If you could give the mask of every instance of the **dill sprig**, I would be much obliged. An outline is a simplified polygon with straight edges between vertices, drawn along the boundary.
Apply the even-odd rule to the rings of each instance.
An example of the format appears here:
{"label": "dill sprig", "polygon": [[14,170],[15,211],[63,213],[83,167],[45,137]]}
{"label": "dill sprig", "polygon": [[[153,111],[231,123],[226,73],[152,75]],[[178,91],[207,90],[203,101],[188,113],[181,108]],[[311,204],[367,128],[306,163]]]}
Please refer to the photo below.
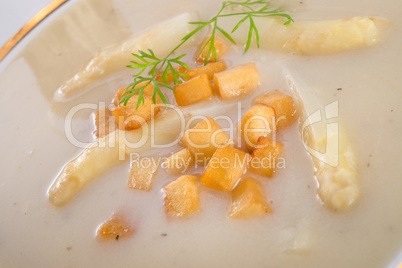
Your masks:
{"label": "dill sprig", "polygon": [[[187,54],[182,54],[176,57],[172,55],[186,42],[196,34],[208,26],[212,26],[211,34],[203,46],[200,50],[200,54],[209,45],[205,58],[204,65],[206,65],[211,57],[216,61],[217,52],[214,45],[216,35],[219,31],[230,43],[237,44],[228,32],[218,26],[219,19],[227,17],[237,16],[242,17],[231,31],[233,34],[244,22],[249,21],[249,28],[244,53],[248,52],[254,35],[257,47],[259,47],[259,33],[253,18],[274,16],[286,18],[285,26],[294,21],[289,14],[284,13],[279,9],[272,9],[269,1],[265,0],[246,0],[244,1],[224,1],[218,13],[208,21],[189,22],[197,26],[195,29],[182,38],[181,42],[164,58],[158,58],[150,48],[148,52],[140,51],[131,54],[137,59],[131,61],[132,65],[128,65],[127,67],[139,70],[134,76],[134,82],[129,84],[127,88],[123,93],[120,102],[126,104],[131,97],[138,94],[137,109],[144,101],[143,90],[150,84],[154,85],[152,96],[153,103],[156,103],[156,93],[167,107],[168,105],[167,101],[160,87],[165,87],[173,91],[175,89],[167,82],[169,72],[172,76],[174,86],[183,82],[180,78],[187,79],[186,75],[173,67],[176,66],[181,66],[188,70],[189,66],[180,60]],[[226,13],[231,7],[240,7],[242,11],[236,12]],[[147,76],[142,76],[147,69]],[[160,76],[161,79],[156,79]]]}

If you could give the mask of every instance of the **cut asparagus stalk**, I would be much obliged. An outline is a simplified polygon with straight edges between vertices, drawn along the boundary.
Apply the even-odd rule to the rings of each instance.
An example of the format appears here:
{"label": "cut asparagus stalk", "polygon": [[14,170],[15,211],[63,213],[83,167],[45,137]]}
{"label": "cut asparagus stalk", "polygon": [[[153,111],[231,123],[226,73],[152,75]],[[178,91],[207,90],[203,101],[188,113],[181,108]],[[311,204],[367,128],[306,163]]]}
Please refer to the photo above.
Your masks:
{"label": "cut asparagus stalk", "polygon": [[[290,87],[300,101],[301,118],[300,131],[306,148],[312,157],[315,169],[315,176],[319,184],[318,195],[327,208],[337,211],[346,211],[353,207],[359,198],[360,192],[358,171],[356,164],[356,157],[351,140],[350,140],[343,126],[341,129],[338,122],[329,123],[325,126],[318,124],[322,120],[338,117],[338,101],[328,104],[320,110],[320,101],[316,96],[310,87],[288,75],[287,79]],[[318,108],[315,112],[311,111]]]}
{"label": "cut asparagus stalk", "polygon": [[[56,92],[55,98],[60,101],[68,99],[81,92],[87,86],[94,81],[114,72],[124,70],[133,58],[131,53],[137,53],[138,50],[143,50],[152,49],[158,57],[163,57],[179,44],[182,38],[194,27],[187,22],[198,20],[195,13],[185,13],[158,25],[150,29],[143,34],[128,40],[124,43],[98,53],[87,65],[84,69],[76,74],[62,85]],[[191,40],[185,45],[192,45]]]}
{"label": "cut asparagus stalk", "polygon": [[101,175],[112,167],[126,160],[129,153],[138,153],[149,150],[155,145],[164,145],[175,142],[181,131],[184,131],[184,126],[182,120],[184,115],[174,110],[169,110],[158,116],[155,120],[139,129],[131,131],[124,131],[118,130],[107,135],[89,146],[85,149],[74,159],[65,166],[52,185],[49,190],[49,199],[54,205],[59,206],[64,205],[74,197],[76,193],[82,189],[88,183]]}
{"label": "cut asparagus stalk", "polygon": [[[382,40],[383,34],[383,28],[386,23],[385,19],[374,17],[355,17],[348,19],[322,20],[297,20],[289,25],[284,25],[284,20],[279,18],[255,18],[256,24],[259,30],[260,40],[260,47],[262,48],[294,54],[304,54],[308,55],[321,54],[328,54],[341,52],[356,49],[374,46]],[[242,26],[234,34],[235,41],[240,44],[247,40],[248,27]],[[230,22],[224,27],[228,29],[233,28],[234,21]]]}
{"label": "cut asparagus stalk", "polygon": [[236,103],[221,106],[212,112],[209,112],[210,106],[206,105],[181,110],[177,109],[168,110],[164,113],[158,115],[158,117],[143,126],[139,129],[131,131],[124,131],[118,130],[107,135],[89,146],[80,153],[77,157],[66,164],[48,191],[49,199],[54,205],[59,206],[65,205],[68,202],[87,184],[101,175],[114,166],[124,161],[129,153],[139,153],[148,151],[154,148],[158,150],[163,146],[170,146],[177,141],[179,136],[183,134],[185,130],[187,120],[193,116],[198,116],[207,114],[210,116],[216,116],[229,113],[238,107]]}

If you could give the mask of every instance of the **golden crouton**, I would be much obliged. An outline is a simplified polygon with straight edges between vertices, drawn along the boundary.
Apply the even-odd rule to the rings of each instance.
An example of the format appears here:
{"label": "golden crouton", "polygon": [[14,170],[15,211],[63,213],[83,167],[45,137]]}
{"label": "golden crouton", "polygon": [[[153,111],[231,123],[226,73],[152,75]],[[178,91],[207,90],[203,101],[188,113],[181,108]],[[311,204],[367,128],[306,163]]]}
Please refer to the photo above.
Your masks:
{"label": "golden crouton", "polygon": [[151,190],[154,177],[158,167],[155,160],[150,158],[147,159],[143,158],[142,160],[131,162],[130,175],[128,185],[129,188],[147,191]]}
{"label": "golden crouton", "polygon": [[[212,62],[206,65],[201,67],[188,70],[184,67],[179,67],[174,69],[186,76],[186,78],[182,77],[180,77],[181,79],[185,81],[193,78],[202,74],[207,74],[209,80],[212,80],[215,73],[217,73],[223,71],[227,68],[226,63],[223,61],[219,61],[215,62]],[[173,82],[173,77],[171,72],[169,72],[167,76],[167,83],[169,84]],[[160,82],[164,82],[160,73],[160,75],[157,76],[156,80]]]}
{"label": "golden crouton", "polygon": [[266,215],[271,213],[271,209],[266,202],[263,190],[261,186],[258,182],[251,178],[247,178],[242,180],[241,180],[232,193],[232,203],[230,211],[228,216],[232,218],[246,218],[262,216]]}
{"label": "golden crouton", "polygon": [[170,156],[164,163],[164,165],[167,169],[170,172],[177,175],[185,172],[189,169],[194,165],[194,157],[190,151],[186,148],[183,149]]}
{"label": "golden crouton", "polygon": [[[214,45],[216,52],[216,60],[213,52],[210,53],[209,57],[208,62],[214,62],[218,60],[222,57],[229,51],[229,47],[227,43],[218,37],[214,36]],[[200,45],[196,52],[195,57],[196,55],[196,61],[200,63],[204,63],[208,53],[210,47],[210,43],[206,45],[204,49],[202,49],[210,37],[209,35]]]}
{"label": "golden crouton", "polygon": [[240,179],[247,169],[247,166],[250,159],[250,155],[240,150],[228,146],[224,148],[218,148],[209,162],[201,177],[200,182],[204,185],[208,187],[223,191],[230,192],[236,185]]}
{"label": "golden crouton", "polygon": [[295,121],[296,115],[296,106],[294,101],[292,97],[283,93],[279,92],[271,92],[256,98],[255,102],[258,103],[264,104],[273,108],[275,112],[276,120],[276,124],[278,129],[282,129],[291,124]]}
{"label": "golden crouton", "polygon": [[[166,83],[169,84],[174,82],[172,73],[169,71],[167,74],[166,79]],[[180,66],[181,67],[175,68],[175,71],[185,74],[187,71],[188,70],[184,67]],[[156,78],[157,81],[165,83],[165,82],[162,77],[162,75],[163,71],[159,73]],[[180,79],[179,76],[178,78]]]}
{"label": "golden crouton", "polygon": [[249,64],[240,66],[214,74],[214,81],[215,87],[219,93],[222,99],[229,99],[241,96],[250,92],[258,87],[260,83],[260,76],[256,67],[254,64]]}
{"label": "golden crouton", "polygon": [[275,116],[274,110],[270,107],[263,104],[256,104],[251,107],[245,114],[241,122],[241,128],[242,136],[244,140],[246,145],[249,149],[253,149],[257,143],[258,137],[265,136],[272,137],[276,131]]}
{"label": "golden crouton", "polygon": [[217,61],[219,62],[214,62],[210,63],[205,66],[189,70],[184,73],[187,77],[187,79],[190,79],[197,76],[202,74],[206,74],[207,75],[209,80],[212,80],[214,76],[215,73],[218,73],[224,71],[227,67],[225,62],[223,61]]}
{"label": "golden crouton", "polygon": [[259,137],[256,148],[252,154],[252,158],[249,164],[249,169],[252,171],[265,176],[270,177],[274,175],[276,171],[276,167],[278,162],[278,158],[279,158],[283,151],[283,146],[281,143],[272,141],[271,139],[264,137]]}
{"label": "golden crouton", "polygon": [[118,240],[122,238],[130,237],[134,234],[135,230],[126,220],[119,216],[113,216],[113,217],[101,225],[97,230],[97,236],[99,239],[112,240]]}
{"label": "golden crouton", "polygon": [[203,158],[207,160],[212,157],[218,147],[222,146],[226,146],[232,143],[232,142],[228,134],[224,132],[214,120],[210,117],[206,117],[205,119],[200,122],[194,127],[186,131],[183,136],[181,140],[184,145],[188,148],[195,157],[198,160]]}
{"label": "golden crouton", "polygon": [[[114,104],[118,107],[112,108],[112,113],[118,125],[119,129],[123,129],[130,130],[140,128],[144,124],[149,121],[160,112],[160,107],[155,106],[153,102],[152,97],[153,85],[151,84],[144,88],[143,93],[144,102],[137,108],[137,103],[139,96],[138,94],[134,95],[128,101],[126,106],[124,103],[119,104],[122,95],[126,89],[124,88],[120,89],[116,94],[114,100]],[[143,86],[146,83],[142,83],[136,86],[139,87]],[[156,97],[156,102],[159,103],[160,101],[159,97]]]}
{"label": "golden crouton", "polygon": [[175,92],[174,90],[174,95],[176,99],[177,104],[180,106],[185,106],[189,105],[209,99],[213,96],[213,90],[212,85],[209,80],[207,74],[202,74],[196,77],[195,77],[190,80],[180,84],[174,86]]}
{"label": "golden crouton", "polygon": [[198,178],[196,176],[188,175],[183,175],[174,181],[170,183],[163,188],[165,195],[164,204],[166,213],[170,216],[182,217],[192,213],[197,212],[200,208],[200,204],[199,189],[197,183]]}
{"label": "golden crouton", "polygon": [[[113,104],[116,106],[118,106],[122,96],[122,94],[128,89],[125,87],[121,88],[116,92],[116,93],[113,100]],[[148,96],[152,96],[153,91],[154,87],[152,84],[150,84],[143,89],[143,94]],[[134,88],[137,88],[142,86],[146,84],[148,82],[144,82],[139,84]],[[158,104],[158,99],[160,102],[160,99],[157,98],[157,102]]]}

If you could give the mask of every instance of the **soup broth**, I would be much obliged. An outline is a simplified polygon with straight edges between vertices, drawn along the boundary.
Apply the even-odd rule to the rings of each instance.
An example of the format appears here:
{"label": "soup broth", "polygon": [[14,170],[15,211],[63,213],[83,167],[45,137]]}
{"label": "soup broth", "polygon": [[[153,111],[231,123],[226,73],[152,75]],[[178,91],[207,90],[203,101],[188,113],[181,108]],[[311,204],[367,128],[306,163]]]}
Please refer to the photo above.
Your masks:
{"label": "soup broth", "polygon": [[[131,83],[131,70],[114,73],[90,85],[83,94],[64,102],[53,101],[53,94],[60,85],[83,67],[94,54],[103,47],[119,44],[133,33],[137,34],[152,25],[184,12],[198,10],[202,19],[210,18],[221,5],[216,1],[170,1],[168,6],[164,1],[143,2],[118,0],[108,1],[101,7],[94,1],[75,1],[35,32],[0,68],[0,112],[3,123],[1,132],[2,148],[0,191],[0,267],[150,267],[323,267],[395,267],[401,260],[395,259],[402,249],[402,187],[400,157],[402,126],[400,56],[402,41],[400,6],[397,0],[377,1],[330,1],[324,0],[282,1],[295,19],[326,19],[360,16],[380,16],[390,21],[384,41],[375,47],[331,55],[315,56],[292,55],[254,48],[244,55],[241,47],[235,47],[225,59],[230,67],[252,62],[256,65],[261,77],[261,85],[257,90],[238,101],[222,101],[218,98],[182,110],[189,113],[194,109],[207,109],[210,116],[226,115],[236,122],[251,106],[255,97],[275,89],[291,94],[300,103],[312,95],[319,101],[307,107],[310,114],[334,102],[338,103],[339,116],[321,124],[339,121],[339,128],[347,132],[355,150],[359,172],[360,200],[350,211],[342,213],[328,210],[318,198],[313,162],[303,144],[297,123],[278,134],[278,139],[285,147],[283,168],[271,179],[249,174],[262,184],[273,213],[262,218],[249,220],[235,220],[227,217],[231,200],[231,195],[201,186],[201,211],[182,220],[165,216],[162,188],[177,177],[159,168],[150,193],[127,188],[129,161],[124,161],[89,184],[69,203],[62,207],[55,207],[48,200],[47,190],[63,166],[81,151],[67,139],[65,118],[74,106],[85,103],[98,105],[102,102],[109,103],[118,89]],[[116,241],[101,242],[96,239],[96,228],[115,213],[124,214],[137,230],[133,237]],[[93,142],[92,108],[77,111],[69,125],[75,138],[82,143]],[[178,144],[168,148],[151,150],[138,155],[160,159],[183,147]],[[89,28],[77,29],[61,37],[59,32],[76,23],[74,14],[78,14],[78,20]],[[189,63],[196,46],[184,49]],[[202,174],[202,168],[192,168],[189,174]],[[223,128],[228,127],[226,120],[216,120]],[[154,10],[149,14],[138,10]],[[92,10],[87,17],[83,10]],[[237,140],[235,130],[232,137]]]}

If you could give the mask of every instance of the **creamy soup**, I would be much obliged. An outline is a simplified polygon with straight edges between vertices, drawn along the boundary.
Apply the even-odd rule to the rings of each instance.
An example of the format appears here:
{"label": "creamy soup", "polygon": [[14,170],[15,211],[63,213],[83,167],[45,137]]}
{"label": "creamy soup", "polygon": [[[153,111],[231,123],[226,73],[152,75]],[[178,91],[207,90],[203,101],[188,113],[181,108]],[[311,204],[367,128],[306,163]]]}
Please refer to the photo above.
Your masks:
{"label": "creamy soup", "polygon": [[[101,101],[108,105],[117,90],[131,82],[132,71],[124,70],[94,80],[82,89],[83,93],[62,101],[53,97],[59,86],[84,67],[97,51],[115,45],[153,25],[188,11],[199,11],[201,19],[209,19],[221,5],[216,1],[169,1],[168,5],[163,1],[144,2],[130,1],[105,1],[100,8],[97,1],[81,0],[67,5],[32,33],[0,66],[0,112],[3,123],[1,132],[2,148],[0,191],[0,267],[227,267],[396,267],[402,260],[402,187],[400,157],[402,126],[401,93],[399,89],[402,79],[399,73],[402,39],[400,5],[397,0],[377,1],[326,1],[320,0],[282,1],[295,19],[333,19],[360,16],[380,16],[390,21],[383,41],[373,47],[338,54],[317,56],[294,55],[254,48],[244,55],[241,47],[236,47],[224,58],[230,68],[250,62],[255,64],[261,76],[261,84],[258,89],[240,100],[223,102],[218,98],[182,109],[186,113],[205,108],[207,116],[225,115],[237,122],[251,106],[255,97],[275,89],[291,94],[301,107],[303,100],[310,115],[321,108],[323,115],[327,105],[336,103],[340,114],[319,123],[322,128],[335,121],[353,145],[357,163],[360,193],[358,202],[348,212],[336,212],[327,208],[317,196],[318,183],[314,176],[313,161],[303,144],[297,123],[279,133],[277,139],[285,145],[284,164],[273,178],[268,179],[254,174],[249,174],[262,184],[273,213],[258,219],[231,219],[227,217],[231,201],[231,195],[201,186],[201,211],[183,219],[168,218],[164,212],[162,188],[177,177],[159,168],[151,192],[128,189],[127,184],[130,161],[123,161],[86,186],[66,206],[56,207],[49,202],[48,189],[65,164],[83,151],[68,139],[65,120],[72,108],[84,103],[92,105],[75,113],[68,127],[77,141],[84,143],[94,142],[92,114]],[[116,213],[125,215],[136,230],[132,237],[115,241],[100,241],[95,238],[97,227]],[[179,143],[171,147],[140,152],[141,156],[163,158],[183,147]],[[180,51],[189,53],[188,62],[196,49],[194,45]],[[201,174],[202,168],[192,168],[187,174]],[[229,127],[226,121],[216,119],[222,128]],[[235,130],[232,138],[238,139]]]}

